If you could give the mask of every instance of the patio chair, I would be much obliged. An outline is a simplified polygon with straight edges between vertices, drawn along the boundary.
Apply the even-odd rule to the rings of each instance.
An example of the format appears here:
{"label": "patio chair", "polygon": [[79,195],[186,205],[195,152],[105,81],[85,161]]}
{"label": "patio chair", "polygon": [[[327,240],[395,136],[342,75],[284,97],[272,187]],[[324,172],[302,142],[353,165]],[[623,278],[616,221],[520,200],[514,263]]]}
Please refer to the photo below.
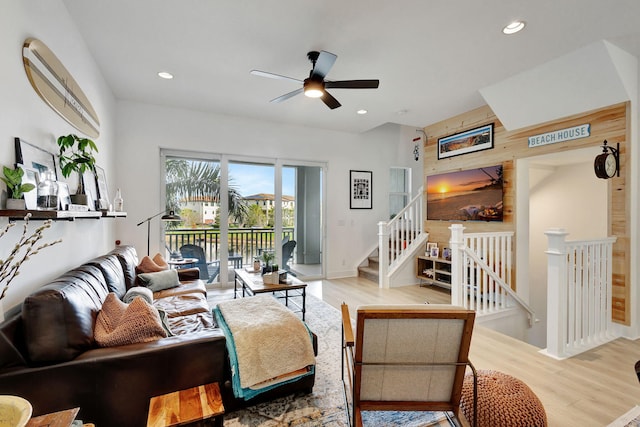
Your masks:
{"label": "patio chair", "polygon": [[191,244],[187,244],[180,247],[180,252],[183,258],[195,258],[199,261],[194,265],[200,269],[200,278],[207,283],[212,283],[219,273],[220,267],[219,260],[208,262],[207,263],[203,247]]}
{"label": "patio chair", "polygon": [[[460,403],[465,372],[468,365],[474,377],[474,402],[477,402],[477,383],[475,370],[468,359],[468,355],[475,317],[475,311],[449,305],[371,305],[357,307],[356,336],[354,337],[348,305],[342,303],[342,373],[349,423],[358,427],[363,425],[362,411],[445,411],[450,420],[452,415],[459,424]],[[473,416],[474,427],[477,416]]]}
{"label": "patio chair", "polygon": [[282,249],[282,266],[286,271],[290,271],[290,266],[288,264],[291,259],[293,256],[293,251],[296,245],[296,241],[294,240],[290,240],[283,244]]}

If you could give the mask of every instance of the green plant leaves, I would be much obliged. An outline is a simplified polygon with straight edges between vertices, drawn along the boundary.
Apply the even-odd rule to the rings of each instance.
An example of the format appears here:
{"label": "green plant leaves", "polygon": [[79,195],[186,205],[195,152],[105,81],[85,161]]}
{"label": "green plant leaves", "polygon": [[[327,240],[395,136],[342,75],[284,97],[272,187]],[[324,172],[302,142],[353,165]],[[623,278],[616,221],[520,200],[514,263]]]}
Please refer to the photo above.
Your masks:
{"label": "green plant leaves", "polygon": [[36,187],[33,184],[29,183],[22,184],[22,179],[24,175],[24,171],[20,168],[13,169],[3,166],[3,172],[4,176],[0,178],[6,185],[10,198],[19,199],[23,198],[23,193],[28,192],[34,189]]}
{"label": "green plant leaves", "polygon": [[73,134],[61,136],[56,140],[59,147],[59,154],[62,174],[66,178],[70,176],[72,172],[76,172],[82,174],[87,171],[93,170],[96,162],[93,152],[98,152],[98,148],[94,141],[87,138],[81,138]]}

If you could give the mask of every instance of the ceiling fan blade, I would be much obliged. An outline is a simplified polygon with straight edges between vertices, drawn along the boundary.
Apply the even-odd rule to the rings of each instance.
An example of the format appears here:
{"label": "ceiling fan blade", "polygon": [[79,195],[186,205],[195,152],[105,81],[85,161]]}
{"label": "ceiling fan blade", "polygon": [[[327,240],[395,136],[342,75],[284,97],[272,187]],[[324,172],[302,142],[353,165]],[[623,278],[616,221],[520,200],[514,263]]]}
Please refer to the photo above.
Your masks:
{"label": "ceiling fan blade", "polygon": [[301,83],[304,81],[297,79],[293,78],[272,73],[258,70],[251,70],[250,74],[254,75],[268,78],[284,80],[288,80],[299,83]]}
{"label": "ceiling fan blade", "polygon": [[324,91],[324,93],[322,97],[321,98],[324,103],[331,109],[335,109],[341,106],[341,104],[330,94],[326,91]]}
{"label": "ceiling fan blade", "polygon": [[311,73],[310,78],[314,80],[324,79],[334,64],[337,58],[337,55],[325,51],[321,51],[315,63],[315,65]]}
{"label": "ceiling fan blade", "polygon": [[328,88],[354,89],[374,89],[379,87],[379,80],[347,80],[343,81],[325,81],[325,87]]}
{"label": "ceiling fan blade", "polygon": [[303,88],[300,88],[286,94],[280,96],[271,100],[270,102],[274,103],[278,103],[286,100],[290,98],[303,92]]}

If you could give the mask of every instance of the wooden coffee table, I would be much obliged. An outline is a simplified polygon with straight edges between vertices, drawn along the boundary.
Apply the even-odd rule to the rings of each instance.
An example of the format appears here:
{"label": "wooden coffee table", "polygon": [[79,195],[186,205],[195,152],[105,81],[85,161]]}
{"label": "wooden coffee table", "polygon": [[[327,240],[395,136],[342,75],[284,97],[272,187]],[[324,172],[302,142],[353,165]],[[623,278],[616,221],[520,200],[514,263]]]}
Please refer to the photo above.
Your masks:
{"label": "wooden coffee table", "polygon": [[215,426],[223,426],[223,420],[224,408],[218,383],[211,383],[151,398],[149,407],[147,427],[164,427],[190,425],[203,425],[208,420],[213,420]]}
{"label": "wooden coffee table", "polygon": [[[302,313],[302,320],[305,321],[306,303],[306,290],[307,284],[294,277],[289,276],[291,283],[265,284],[260,273],[249,272],[244,269],[235,269],[234,292],[234,300],[237,296],[239,291],[238,287],[241,288],[242,297],[254,295],[262,293],[273,293],[276,298],[283,299],[286,306],[292,305],[298,309],[293,311],[298,311]],[[300,304],[294,298],[301,298]]]}

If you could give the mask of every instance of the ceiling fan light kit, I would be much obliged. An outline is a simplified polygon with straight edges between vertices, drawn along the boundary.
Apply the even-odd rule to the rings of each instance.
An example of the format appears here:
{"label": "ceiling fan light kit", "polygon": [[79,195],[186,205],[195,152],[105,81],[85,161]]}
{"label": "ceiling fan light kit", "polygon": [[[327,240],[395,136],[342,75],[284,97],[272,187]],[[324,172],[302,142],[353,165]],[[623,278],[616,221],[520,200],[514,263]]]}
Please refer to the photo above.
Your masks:
{"label": "ceiling fan light kit", "polygon": [[303,86],[304,88],[304,92],[305,96],[312,98],[319,98],[323,96],[324,92],[324,83],[321,81],[316,81],[309,79],[305,79]]}
{"label": "ceiling fan light kit", "polygon": [[302,83],[302,87],[293,91],[273,99],[269,102],[279,103],[301,93],[310,98],[320,98],[331,110],[339,107],[342,105],[325,89],[329,88],[344,89],[376,89],[379,85],[379,80],[355,80],[333,81],[324,80],[326,76],[337,59],[337,55],[324,51],[312,51],[307,53],[307,57],[312,63],[312,68],[308,78],[301,80],[268,72],[257,70],[252,70],[251,74],[263,77],[293,81],[299,84]]}

